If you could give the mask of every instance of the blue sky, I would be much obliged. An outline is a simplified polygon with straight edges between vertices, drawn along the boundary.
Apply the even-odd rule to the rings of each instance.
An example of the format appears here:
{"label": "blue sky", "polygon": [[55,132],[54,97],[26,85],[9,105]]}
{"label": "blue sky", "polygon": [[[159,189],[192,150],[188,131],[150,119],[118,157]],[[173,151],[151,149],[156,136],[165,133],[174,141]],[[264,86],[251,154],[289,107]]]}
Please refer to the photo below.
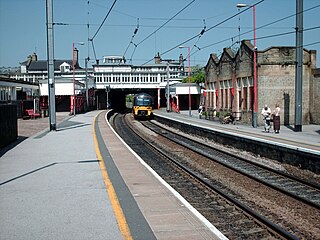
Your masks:
{"label": "blue sky", "polygon": [[[93,42],[97,60],[107,55],[123,55],[135,65],[140,65],[149,62],[158,51],[164,59],[178,59],[180,53],[187,56],[187,49],[180,49],[176,47],[182,44],[191,48],[191,65],[205,65],[211,53],[220,54],[223,48],[233,46],[236,50],[239,33],[238,29],[239,25],[242,33],[253,29],[253,18],[251,9],[235,17],[216,27],[215,26],[238,12],[237,3],[255,4],[260,1],[245,0],[118,0],[101,29],[97,32],[98,28],[115,0],[88,0],[72,0],[53,0],[53,22],[67,24],[54,26],[54,59],[72,59],[72,42],[85,42],[84,46],[76,45],[80,52],[80,65],[84,67],[84,59],[89,55],[90,59],[95,59],[91,42],[86,41],[94,36]],[[36,52],[39,59],[45,60],[47,56],[46,33],[46,0],[0,0],[0,28],[1,32],[0,45],[0,66],[19,66],[19,63],[25,61],[28,55]],[[288,16],[295,14],[296,8],[296,0],[265,0],[256,6],[257,38],[294,31],[297,19]],[[304,0],[304,9],[315,8],[304,13],[304,29],[318,27],[318,28],[304,32],[304,48],[317,50],[317,66],[320,67],[320,35],[319,0]],[[262,50],[272,46],[295,46],[295,33],[281,36],[256,40],[258,49]],[[253,39],[253,32],[241,36],[241,39]],[[288,18],[277,23],[261,28],[260,27],[286,17]],[[196,37],[205,26],[207,31],[200,38]],[[139,24],[138,31],[130,43],[133,33]],[[90,27],[88,33],[87,22]]]}

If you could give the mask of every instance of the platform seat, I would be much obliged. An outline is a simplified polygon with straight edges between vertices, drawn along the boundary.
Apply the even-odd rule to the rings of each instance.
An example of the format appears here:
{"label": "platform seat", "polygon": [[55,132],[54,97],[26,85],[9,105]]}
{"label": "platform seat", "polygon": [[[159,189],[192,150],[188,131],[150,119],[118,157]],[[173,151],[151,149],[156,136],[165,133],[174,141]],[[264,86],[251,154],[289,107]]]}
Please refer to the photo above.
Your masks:
{"label": "platform seat", "polygon": [[26,115],[28,118],[35,119],[38,117],[39,119],[41,116],[41,114],[39,113],[35,113],[33,109],[26,109],[25,111],[27,115]]}

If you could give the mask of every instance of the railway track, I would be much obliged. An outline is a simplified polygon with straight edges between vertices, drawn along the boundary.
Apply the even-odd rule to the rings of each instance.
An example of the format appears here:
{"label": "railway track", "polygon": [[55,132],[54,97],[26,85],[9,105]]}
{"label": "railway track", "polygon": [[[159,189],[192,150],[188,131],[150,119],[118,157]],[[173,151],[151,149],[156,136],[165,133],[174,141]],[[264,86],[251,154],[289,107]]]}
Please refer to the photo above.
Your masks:
{"label": "railway track", "polygon": [[[125,117],[118,117],[114,122],[115,129],[140,156],[170,184],[204,215],[204,216],[216,226],[230,239],[262,239],[260,238],[275,239],[281,238],[288,239],[299,239],[291,233],[280,226],[274,223],[259,213],[240,201],[230,193],[230,190],[226,189],[204,174],[185,163],[180,159],[185,157],[181,153],[185,151],[172,144],[181,145],[191,152],[195,152],[206,158],[214,156],[223,165],[249,177],[251,175],[260,175],[265,177],[259,177],[257,181],[264,183],[264,179],[268,179],[268,186],[278,190],[282,187],[272,185],[275,179],[269,177],[259,169],[259,174],[253,174],[259,166],[250,167],[249,162],[243,163],[238,160],[233,159],[228,162],[227,158],[237,158],[228,154],[225,158],[226,153],[219,153],[211,148],[199,143],[195,143],[193,139],[188,139],[184,136],[179,136],[172,132],[148,122],[143,122],[143,125],[147,126],[149,131],[161,136],[171,142],[169,146],[175,150],[167,152],[166,147],[159,145],[159,138],[145,137],[146,134],[142,134],[136,131],[135,127],[126,128],[122,127],[132,125],[127,122]],[[304,194],[296,194],[299,201],[303,201],[306,204],[312,203],[316,209],[319,207],[313,196],[304,197]],[[294,195],[295,191],[290,190],[290,195]],[[311,184],[310,188],[318,187]],[[308,183],[299,183],[304,186]],[[189,179],[191,174],[193,180]],[[263,167],[263,171],[267,171]]]}
{"label": "railway track", "polygon": [[277,190],[318,209],[320,209],[320,186],[316,184],[302,180],[280,171],[255,163],[254,162],[231,153],[221,150],[221,148],[209,146],[203,143],[187,137],[183,136],[151,122],[142,122],[143,125],[158,134],[170,140],[204,156],[229,168]]}

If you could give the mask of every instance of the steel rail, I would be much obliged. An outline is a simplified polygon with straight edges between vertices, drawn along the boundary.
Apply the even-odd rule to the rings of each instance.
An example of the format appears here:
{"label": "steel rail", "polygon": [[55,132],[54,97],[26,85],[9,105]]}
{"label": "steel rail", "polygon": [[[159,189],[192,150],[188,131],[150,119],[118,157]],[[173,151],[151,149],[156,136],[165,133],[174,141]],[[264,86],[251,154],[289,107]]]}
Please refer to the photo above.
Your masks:
{"label": "steel rail", "polygon": [[255,221],[259,224],[263,224],[269,231],[281,237],[281,238],[293,240],[298,240],[298,238],[282,228],[279,225],[275,224],[264,217],[257,212],[251,209],[234,198],[225,193],[216,187],[212,184],[203,176],[199,174],[182,164],[177,161],[173,158],[167,155],[168,154],[153,144],[151,143],[156,141],[147,140],[138,133],[128,124],[128,126],[132,131],[136,132],[136,135],[150,147],[167,159],[176,166],[181,169],[209,189],[215,192],[232,204],[236,206],[237,208],[242,210],[245,214],[252,217],[254,221]]}
{"label": "steel rail", "polygon": [[[203,156],[219,163],[226,167],[244,175],[259,182],[285,194],[315,208],[320,209],[320,206],[317,200],[313,201],[304,197],[304,195],[298,195],[269,182],[261,178],[261,176],[255,176],[231,165],[225,162],[219,160],[213,157],[209,154],[203,151],[201,151],[197,148],[189,145],[180,141],[175,140],[173,137],[169,137],[161,131],[156,132],[162,136],[170,140],[182,145],[187,148],[192,150]],[[269,171],[280,176],[280,177],[287,178],[292,181],[296,181],[299,183],[312,188],[316,191],[319,191],[319,185],[307,182],[297,178],[293,176],[282,172],[268,167],[251,161],[221,149],[212,147],[195,140],[179,134],[167,129],[152,123],[154,125],[162,129],[171,133],[179,136],[201,145],[209,149],[213,149],[215,151],[223,152],[222,153],[245,162],[248,164],[253,165],[266,171]],[[147,123],[143,123],[144,126],[154,131]]]}

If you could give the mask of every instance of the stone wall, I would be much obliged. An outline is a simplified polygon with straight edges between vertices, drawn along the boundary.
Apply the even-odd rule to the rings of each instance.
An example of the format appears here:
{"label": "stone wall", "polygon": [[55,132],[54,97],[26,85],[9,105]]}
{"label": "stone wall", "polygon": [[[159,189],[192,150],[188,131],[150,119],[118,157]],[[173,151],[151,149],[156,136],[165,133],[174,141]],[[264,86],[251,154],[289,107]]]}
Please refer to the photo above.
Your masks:
{"label": "stone wall", "polygon": [[312,72],[312,77],[310,83],[310,123],[315,124],[320,124],[320,68],[316,69],[315,68]]}
{"label": "stone wall", "polygon": [[[219,111],[242,112],[242,121],[247,124],[252,124],[253,96],[253,47],[250,41],[244,40],[239,50],[234,54],[230,48],[224,49],[220,59],[217,58],[215,54],[211,54],[206,69],[206,86],[210,93],[206,100],[206,106],[210,108],[215,108]],[[288,125],[294,125],[295,117],[295,87],[296,51],[295,47],[271,47],[265,50],[257,51],[257,85],[258,101],[257,124],[262,126],[263,120],[260,114],[262,108],[266,103],[273,110],[278,102],[281,109],[281,124]],[[304,49],[302,91],[302,124],[320,124],[320,83],[320,70],[316,71],[316,51]],[[216,98],[216,91],[220,94],[224,89],[226,93],[233,91],[234,94],[229,94],[222,100],[220,95]],[[219,86],[220,82],[232,80],[232,87]],[[221,103],[232,102],[232,110],[229,103],[228,108],[221,107]]]}

